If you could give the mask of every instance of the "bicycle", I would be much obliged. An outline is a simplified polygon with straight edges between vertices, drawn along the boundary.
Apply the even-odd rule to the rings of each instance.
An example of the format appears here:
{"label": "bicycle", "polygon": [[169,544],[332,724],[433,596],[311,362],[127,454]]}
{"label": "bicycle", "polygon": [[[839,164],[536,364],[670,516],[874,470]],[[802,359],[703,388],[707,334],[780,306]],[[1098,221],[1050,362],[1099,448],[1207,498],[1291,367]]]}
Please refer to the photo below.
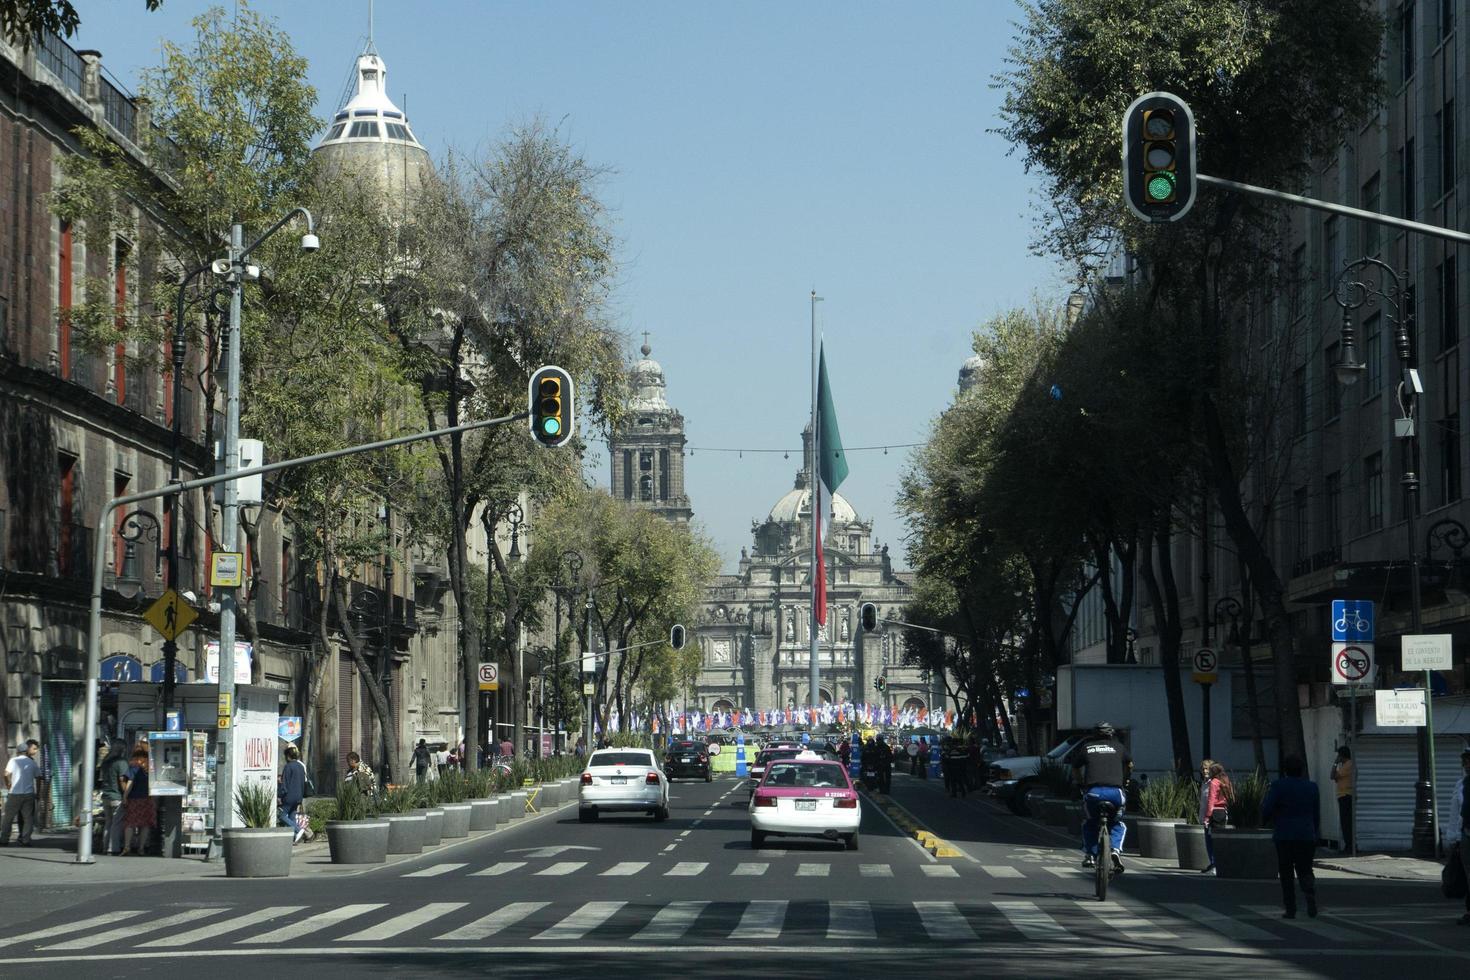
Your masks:
{"label": "bicycle", "polygon": [[1334,628],[1337,632],[1344,633],[1352,632],[1360,634],[1367,633],[1369,626],[1368,620],[1357,611],[1343,616],[1334,621]]}
{"label": "bicycle", "polygon": [[1104,800],[1096,800],[1098,818],[1098,852],[1095,870],[1095,891],[1098,901],[1106,901],[1109,882],[1116,874],[1113,864],[1113,855],[1111,843],[1111,830],[1118,820],[1118,807],[1114,803]]}

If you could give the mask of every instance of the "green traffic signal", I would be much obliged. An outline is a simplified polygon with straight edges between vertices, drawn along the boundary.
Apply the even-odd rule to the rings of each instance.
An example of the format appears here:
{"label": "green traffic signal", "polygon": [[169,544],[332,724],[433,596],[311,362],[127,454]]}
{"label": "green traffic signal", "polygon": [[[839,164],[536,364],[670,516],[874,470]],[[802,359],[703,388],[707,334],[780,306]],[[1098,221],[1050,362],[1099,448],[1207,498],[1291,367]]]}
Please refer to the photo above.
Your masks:
{"label": "green traffic signal", "polygon": [[1124,112],[1122,130],[1123,189],[1127,207],[1140,219],[1153,223],[1179,220],[1191,209],[1196,191],[1195,137],[1194,118],[1186,102],[1169,92],[1150,92],[1136,98]]}
{"label": "green traffic signal", "polygon": [[528,387],[528,411],[531,433],[538,444],[550,448],[562,446],[571,438],[575,431],[574,413],[575,399],[572,379],[566,371],[554,365],[541,367],[533,374]]}
{"label": "green traffic signal", "polygon": [[1174,192],[1175,186],[1173,179],[1167,174],[1159,173],[1151,176],[1147,184],[1147,192],[1150,200],[1161,202],[1167,201]]}
{"label": "green traffic signal", "polygon": [[555,418],[547,418],[543,420],[542,428],[545,433],[553,436],[559,434],[561,428],[559,420]]}

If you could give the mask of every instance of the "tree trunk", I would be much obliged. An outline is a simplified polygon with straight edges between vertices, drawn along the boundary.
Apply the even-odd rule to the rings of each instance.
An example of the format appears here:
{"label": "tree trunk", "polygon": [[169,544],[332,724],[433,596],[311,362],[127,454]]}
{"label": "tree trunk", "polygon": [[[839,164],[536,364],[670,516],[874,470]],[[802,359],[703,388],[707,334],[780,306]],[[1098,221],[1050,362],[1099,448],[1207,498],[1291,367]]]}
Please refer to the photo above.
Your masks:
{"label": "tree trunk", "polygon": [[1247,694],[1247,702],[1253,752],[1256,770],[1260,772],[1266,772],[1266,762],[1260,714],[1260,707],[1252,653],[1252,639],[1254,614],[1250,595],[1249,572],[1242,568],[1240,572],[1240,579],[1243,584],[1242,618],[1244,622],[1244,633],[1240,638],[1240,648]]}
{"label": "tree trunk", "polygon": [[[369,693],[369,703],[377,720],[384,739],[389,775],[393,780],[403,780],[402,750],[395,720],[386,694],[378,683],[371,682],[365,685]],[[339,576],[333,575],[331,597],[351,657],[359,673],[366,678],[372,679],[376,676],[363,651],[361,641],[352,627],[347,602],[345,581]]]}
{"label": "tree trunk", "polygon": [[[1193,766],[1179,670],[1179,657],[1182,629],[1179,618],[1178,600],[1169,551],[1170,538],[1166,516],[1160,515],[1157,528],[1144,528],[1140,549],[1143,559],[1140,569],[1149,596],[1160,641],[1160,665],[1164,685],[1176,774],[1186,778],[1193,774]],[[1155,550],[1158,556],[1159,568],[1157,573],[1154,566]]]}
{"label": "tree trunk", "polygon": [[[303,722],[302,753],[307,765],[317,774],[316,783],[325,790],[335,789],[337,766],[330,767],[331,779],[324,779],[322,774],[328,770],[324,759],[316,757],[319,748],[316,744],[315,730],[320,689],[327,673],[324,668],[331,660],[332,645],[329,626],[330,606],[329,601],[323,601],[320,595],[313,595],[315,628],[314,644],[319,651],[319,655],[313,656],[311,649],[307,650],[307,681],[304,687],[301,707]],[[335,561],[330,556],[325,564],[330,569]]]}

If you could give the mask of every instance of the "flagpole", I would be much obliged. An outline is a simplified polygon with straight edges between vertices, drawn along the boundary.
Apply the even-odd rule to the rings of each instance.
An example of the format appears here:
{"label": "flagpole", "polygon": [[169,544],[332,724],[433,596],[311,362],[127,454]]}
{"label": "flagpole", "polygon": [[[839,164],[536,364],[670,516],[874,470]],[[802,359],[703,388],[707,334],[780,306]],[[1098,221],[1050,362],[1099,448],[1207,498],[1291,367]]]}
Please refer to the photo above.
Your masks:
{"label": "flagpole", "polygon": [[809,629],[809,708],[819,707],[819,693],[820,673],[818,660],[819,642],[818,638],[817,575],[824,574],[824,569],[818,567],[817,557],[818,549],[820,494],[818,486],[818,476],[821,447],[817,407],[818,387],[818,343],[814,309],[819,300],[813,287],[811,294],[811,403],[812,454],[808,463],[810,467],[808,478],[812,534],[809,566],[812,576],[811,606]]}

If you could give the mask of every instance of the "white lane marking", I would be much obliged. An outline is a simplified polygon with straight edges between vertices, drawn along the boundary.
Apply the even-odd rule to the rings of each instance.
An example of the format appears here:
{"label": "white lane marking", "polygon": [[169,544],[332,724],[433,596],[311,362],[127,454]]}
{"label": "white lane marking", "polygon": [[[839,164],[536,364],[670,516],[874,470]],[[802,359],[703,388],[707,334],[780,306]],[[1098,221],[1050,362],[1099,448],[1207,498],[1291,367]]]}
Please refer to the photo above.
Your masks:
{"label": "white lane marking", "polygon": [[539,940],[570,940],[579,939],[608,920],[627,903],[622,901],[588,902],[557,923],[532,938]]}
{"label": "white lane marking", "polygon": [[893,873],[890,865],[886,864],[860,864],[860,875],[864,877],[893,877]]}
{"label": "white lane marking", "polygon": [[835,901],[828,903],[829,913],[829,923],[826,935],[828,941],[849,941],[874,940],[876,936],[872,909],[868,902],[860,901]]}
{"label": "white lane marking", "polygon": [[654,941],[658,940],[669,941],[681,938],[694,924],[707,905],[708,901],[675,901],[669,903],[657,913],[647,925],[632,937],[634,940]]}
{"label": "white lane marking", "polygon": [[643,870],[648,866],[648,862],[621,862],[606,870],[601,872],[601,876],[628,876],[636,874]]}
{"label": "white lane marking", "polygon": [[1084,875],[1090,877],[1095,876],[1093,871],[1079,868],[1059,867],[1048,867],[1043,870],[1060,878],[1069,879]]}
{"label": "white lane marking", "polygon": [[922,865],[921,868],[925,875],[929,877],[958,877],[958,872],[953,866],[947,865]]}
{"label": "white lane marking", "polygon": [[739,924],[734,931],[731,938],[747,941],[777,939],[781,933],[788,904],[786,900],[757,900],[749,902]]}
{"label": "white lane marking", "polygon": [[[1352,943],[1371,942],[1372,938],[1305,916],[1304,911],[1299,911],[1297,920],[1285,920],[1289,927],[1303,930],[1335,943]],[[1280,908],[1272,906],[1252,906],[1244,906],[1251,913],[1267,918],[1279,918],[1283,912]]]}
{"label": "white lane marking", "polygon": [[1077,905],[1101,919],[1110,929],[1131,939],[1145,941],[1167,941],[1177,939],[1176,935],[1147,920],[1140,917],[1131,910],[1114,902],[1100,902],[1077,899]]}
{"label": "white lane marking", "polygon": [[695,876],[701,874],[708,866],[708,862],[679,862],[675,866],[665,873],[665,876]]}
{"label": "white lane marking", "polygon": [[690,830],[685,830],[679,834],[679,837],[682,838],[689,836],[691,832]]}
{"label": "white lane marking", "polygon": [[417,909],[400,914],[361,931],[337,939],[336,942],[352,942],[379,941],[389,939],[436,920],[443,916],[466,906],[468,902],[442,902],[427,904]]}
{"label": "white lane marking", "polygon": [[228,910],[221,907],[193,909],[167,917],[155,919],[146,918],[136,919],[127,925],[116,929],[84,935],[64,942],[42,947],[46,950],[71,950],[91,948],[115,941],[134,938],[141,933],[152,932],[198,919],[219,914]]}
{"label": "white lane marking", "polygon": [[1011,879],[1024,877],[1023,873],[1011,866],[982,866],[982,871],[995,878],[1004,878]]}
{"label": "white lane marking", "polygon": [[963,915],[953,902],[935,902],[925,901],[913,903],[930,938],[937,940],[949,940],[972,941],[978,938]]}
{"label": "white lane marking", "polygon": [[526,862],[499,862],[490,867],[480,871],[472,873],[470,876],[498,876],[518,869],[525,866]]}
{"label": "white lane marking", "polygon": [[238,945],[262,945],[281,944],[329,927],[345,920],[385,907],[386,903],[363,903],[342,906],[302,919],[276,930],[236,941]]}
{"label": "white lane marking", "polygon": [[513,903],[474,921],[435,938],[441,940],[476,940],[490,937],[514,925],[550,904],[543,901]]}
{"label": "white lane marking", "polygon": [[992,903],[1006,918],[1014,928],[1029,939],[1040,940],[1062,940],[1070,938],[1068,931],[1038,907],[1034,902],[1024,901],[998,901]]}
{"label": "white lane marking", "polygon": [[676,847],[676,843],[671,843],[662,849],[664,853],[672,850]]}
{"label": "white lane marking", "polygon": [[1184,903],[1171,905],[1170,910],[1188,918],[1231,939],[1259,942],[1264,941],[1281,941],[1281,938],[1255,926],[1239,921],[1223,913],[1195,904]]}
{"label": "white lane marking", "polygon": [[748,862],[743,862],[737,864],[731,874],[735,876],[763,876],[770,867],[769,863]]}
{"label": "white lane marking", "polygon": [[175,948],[243,929],[285,915],[293,914],[302,910],[307,906],[294,905],[269,907],[216,923],[212,923],[190,931],[176,934],[141,944],[139,948]]}
{"label": "white lane marking", "polygon": [[538,876],[562,876],[570,874],[586,866],[587,862],[577,861],[568,861],[566,862],[556,862],[534,874]]}
{"label": "white lane marking", "polygon": [[50,938],[55,936],[73,934],[80,928],[90,928],[129,918],[148,914],[141,910],[119,910],[104,913],[88,918],[81,923],[69,923],[15,936],[0,937],[0,947]]}
{"label": "white lane marking", "polygon": [[800,863],[796,872],[796,876],[803,877],[828,877],[830,873],[830,864],[822,863]]}
{"label": "white lane marking", "polygon": [[417,871],[406,874],[402,877],[432,877],[444,874],[467,866],[466,863],[447,863],[433,865]]}

